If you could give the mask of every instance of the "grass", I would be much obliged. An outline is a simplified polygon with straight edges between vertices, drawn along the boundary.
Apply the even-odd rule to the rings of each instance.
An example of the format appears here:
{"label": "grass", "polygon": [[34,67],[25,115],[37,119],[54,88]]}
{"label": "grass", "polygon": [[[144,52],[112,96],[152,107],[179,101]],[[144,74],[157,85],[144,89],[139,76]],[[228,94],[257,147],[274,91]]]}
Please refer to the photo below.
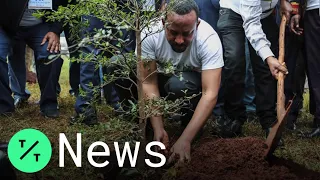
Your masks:
{"label": "grass", "polygon": [[[285,147],[280,149],[278,148],[275,153],[276,156],[291,160],[306,167],[306,168],[310,169],[314,171],[320,172],[320,150],[319,152],[320,144],[320,138],[316,138],[310,139],[301,138],[298,134],[302,132],[307,132],[311,130],[313,120],[313,116],[308,112],[309,106],[309,94],[305,92],[304,97],[304,107],[300,113],[297,122],[297,131],[292,131],[286,130],[283,134],[283,138],[285,143]],[[259,123],[249,123],[245,124],[245,136],[254,136],[263,137],[264,133],[260,127]]]}
{"label": "grass", "polygon": [[[0,141],[9,141],[12,136],[18,131],[25,128],[35,128],[40,130],[46,134],[52,143],[53,151],[53,155],[49,164],[46,168],[36,174],[36,176],[40,179],[102,179],[101,173],[90,165],[86,158],[86,151],[89,145],[96,141],[101,141],[105,142],[109,145],[111,142],[118,141],[122,142],[135,140],[139,139],[139,132],[135,123],[114,117],[112,114],[111,108],[105,105],[99,106],[98,111],[99,120],[101,124],[91,128],[84,125],[69,126],[68,122],[70,117],[74,114],[74,106],[75,98],[70,96],[68,92],[69,88],[68,79],[68,68],[69,61],[65,60],[60,79],[62,90],[59,98],[60,118],[53,120],[44,118],[40,115],[39,106],[35,103],[40,97],[38,84],[28,85],[28,89],[32,92],[28,106],[17,110],[13,116],[9,117],[0,117]],[[295,132],[286,131],[283,136],[285,141],[285,148],[276,150],[277,156],[292,160],[295,162],[305,166],[309,169],[320,172],[320,138],[306,140],[298,137]],[[58,141],[59,133],[65,133],[73,148],[76,144],[76,133],[82,133],[82,145],[83,149],[82,168],[77,168],[67,152],[64,168],[59,168],[58,153]],[[308,102],[305,100],[303,110],[299,118],[297,126],[303,130],[308,130],[312,121],[312,116],[307,113],[308,106]],[[264,135],[258,122],[246,123],[244,127],[244,136],[250,136],[263,137]],[[35,174],[26,174],[17,171],[19,179],[35,179]],[[305,94],[305,99],[308,99],[308,94]]]}
{"label": "grass", "polygon": [[[78,124],[73,126],[69,126],[69,118],[75,113],[74,108],[75,98],[69,95],[68,72],[69,61],[65,61],[62,70],[60,81],[62,91],[59,98],[60,117],[57,119],[47,119],[41,116],[40,113],[39,107],[35,102],[39,100],[40,96],[39,88],[37,84],[32,85],[28,84],[28,88],[32,94],[29,100],[29,105],[20,109],[17,109],[14,115],[9,117],[0,117],[0,142],[8,142],[13,135],[21,129],[30,128],[39,129],[48,136],[52,144],[53,150],[53,154],[50,162],[47,167],[38,173],[37,176],[41,179],[53,179],[54,176],[57,179],[100,179],[101,175],[93,168],[89,164],[86,158],[86,152],[88,148],[93,142],[102,141],[109,145],[115,141],[119,142],[130,141],[140,138],[138,136],[139,132],[135,123],[116,118],[112,114],[111,108],[109,106],[105,105],[98,107],[98,111],[100,124],[91,128],[84,125]],[[70,156],[66,152],[65,166],[63,169],[58,167],[59,163],[58,158],[59,154],[58,149],[59,133],[65,133],[71,145],[75,151],[76,141],[76,133],[82,133],[82,149],[83,153],[82,160],[82,168],[77,168]],[[18,177],[20,179],[34,179],[35,175],[33,174],[27,174],[17,171]]]}

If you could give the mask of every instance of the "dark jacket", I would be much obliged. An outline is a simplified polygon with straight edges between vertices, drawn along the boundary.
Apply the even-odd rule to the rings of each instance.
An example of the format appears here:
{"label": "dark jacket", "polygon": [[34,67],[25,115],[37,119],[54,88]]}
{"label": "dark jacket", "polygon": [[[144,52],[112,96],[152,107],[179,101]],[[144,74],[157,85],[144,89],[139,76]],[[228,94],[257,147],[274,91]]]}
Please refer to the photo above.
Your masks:
{"label": "dark jacket", "polygon": [[214,30],[218,32],[217,24],[219,17],[219,8],[220,10],[219,0],[195,0],[199,8],[200,13],[199,16],[202,19],[208,23],[212,26]]}
{"label": "dark jacket", "polygon": [[[29,0],[1,0],[0,5],[0,26],[9,34],[14,34],[17,30],[24,13],[28,5]],[[46,22],[46,20],[44,17],[44,23],[49,23],[50,25],[50,32],[53,32],[59,35],[62,31],[62,23],[58,22]],[[62,5],[63,1],[68,1],[66,0],[53,0],[53,10],[57,10],[60,5]]]}
{"label": "dark jacket", "polygon": [[60,0],[60,4],[61,6],[65,6],[65,7],[69,4],[77,4],[77,0],[71,0],[69,3],[69,0]]}

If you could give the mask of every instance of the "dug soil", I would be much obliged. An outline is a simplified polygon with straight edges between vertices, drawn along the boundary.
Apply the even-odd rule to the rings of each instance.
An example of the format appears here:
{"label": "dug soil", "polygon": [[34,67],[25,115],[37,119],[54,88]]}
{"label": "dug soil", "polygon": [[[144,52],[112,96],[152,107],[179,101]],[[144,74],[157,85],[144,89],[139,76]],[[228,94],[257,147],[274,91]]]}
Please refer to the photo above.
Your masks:
{"label": "dug soil", "polygon": [[306,169],[299,165],[284,159],[273,158],[267,161],[263,158],[264,150],[264,141],[261,139],[246,137],[247,138],[231,139],[221,139],[202,142],[194,151],[192,154],[192,161],[186,167],[182,168],[178,175],[178,179],[185,180],[213,180],[222,179],[229,180],[236,179],[234,180],[245,179],[275,179],[279,180],[286,179],[320,179],[320,174]]}

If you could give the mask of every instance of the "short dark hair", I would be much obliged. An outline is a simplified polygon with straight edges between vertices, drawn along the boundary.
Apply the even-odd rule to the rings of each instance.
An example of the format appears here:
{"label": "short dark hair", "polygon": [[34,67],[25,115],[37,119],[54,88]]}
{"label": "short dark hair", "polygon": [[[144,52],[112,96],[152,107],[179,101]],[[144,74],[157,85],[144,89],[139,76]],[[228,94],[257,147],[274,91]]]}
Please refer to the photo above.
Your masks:
{"label": "short dark hair", "polygon": [[170,0],[169,5],[168,3],[169,12],[173,12],[179,15],[185,15],[189,13],[193,10],[195,11],[198,20],[199,16],[199,8],[195,1],[193,0]]}

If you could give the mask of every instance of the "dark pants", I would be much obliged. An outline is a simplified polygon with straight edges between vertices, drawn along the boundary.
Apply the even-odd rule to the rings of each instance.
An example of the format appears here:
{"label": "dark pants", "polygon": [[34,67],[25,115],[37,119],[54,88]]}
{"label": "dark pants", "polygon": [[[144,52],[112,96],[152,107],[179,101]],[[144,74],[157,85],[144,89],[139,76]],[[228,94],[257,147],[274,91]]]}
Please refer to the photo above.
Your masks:
{"label": "dark pants", "polygon": [[[220,17],[218,23],[218,27],[220,31],[222,43],[224,48],[224,56],[225,64],[222,75],[222,85],[224,89],[225,109],[226,114],[230,119],[239,121],[243,123],[246,119],[246,109],[243,103],[245,84],[244,86],[246,69],[245,52],[245,35],[243,27],[243,21],[241,16],[230,9],[226,9],[222,8],[220,11]],[[256,100],[256,112],[260,119],[260,123],[264,129],[269,128],[276,120],[276,114],[275,110],[276,100],[276,81],[271,74],[268,66],[257,54],[250,44],[249,46],[251,63],[252,65],[255,82]],[[269,16],[261,21],[263,30],[266,34],[267,38],[271,43],[273,52],[277,55],[278,35],[278,27],[273,16]]]}
{"label": "dark pants", "polygon": [[7,61],[7,55],[9,54],[10,50],[10,39],[4,30],[0,27],[0,92],[1,90],[0,97],[0,114],[14,111],[14,108],[13,99],[11,95],[11,90],[9,86],[8,66]]}
{"label": "dark pants", "polygon": [[26,66],[20,65],[21,66],[16,66],[15,70],[11,67],[10,62],[25,62],[25,55],[26,43],[24,42],[16,42],[14,47],[12,47],[12,53],[8,56],[9,64],[9,73],[10,87],[12,91],[14,99],[20,98],[26,100],[30,97],[31,93],[26,89],[26,70],[27,70]]}
{"label": "dark pants", "polygon": [[[190,71],[186,72],[182,72],[183,81],[176,76],[169,76],[159,73],[158,76],[158,86],[161,97],[167,97],[168,100],[174,100],[188,96],[190,97],[194,94],[199,94],[202,88],[201,81],[201,73],[197,72]],[[120,97],[121,101],[124,101],[130,99],[137,99],[137,87],[134,86],[133,83],[128,80],[122,80],[120,79],[115,82],[121,86],[122,87],[117,87],[117,91]],[[189,103],[184,104],[181,108],[181,114],[185,114],[179,119],[184,123],[188,123],[191,119],[193,115],[195,109],[199,101],[201,96],[200,95],[191,99]],[[136,77],[132,76],[132,80],[136,81]],[[130,92],[128,89],[131,87]],[[185,94],[184,92],[188,92]]]}
{"label": "dark pants", "polygon": [[[46,23],[43,23],[38,25],[30,27],[20,27],[17,33],[13,39],[13,48],[15,45],[15,43],[20,43],[20,41],[25,41],[30,48],[34,50],[36,67],[39,86],[40,86],[41,95],[40,100],[40,109],[43,111],[53,109],[57,109],[58,104],[57,99],[57,94],[58,80],[61,70],[62,61],[63,60],[59,59],[47,65],[43,64],[51,53],[47,50],[48,42],[42,46],[40,45],[44,37],[49,31],[50,25]],[[10,62],[11,68],[12,66],[13,71],[18,72],[17,68],[22,65],[26,65],[24,59],[13,59]]]}
{"label": "dark pants", "polygon": [[254,77],[251,62],[250,57],[249,46],[249,42],[247,41],[245,41],[245,49],[246,67],[245,86],[244,98],[243,101],[246,108],[246,112],[249,113],[254,113],[256,112],[255,97],[255,90]]}
{"label": "dark pants", "polygon": [[303,39],[301,36],[298,36],[291,32],[287,29],[286,33],[285,42],[286,43],[285,60],[287,68],[290,73],[286,76],[285,81],[285,85],[284,90],[286,97],[286,105],[288,101],[293,99],[292,105],[287,120],[289,125],[296,122],[297,117],[299,112],[303,105],[303,99],[304,87],[306,75],[305,51]]}
{"label": "dark pants", "polygon": [[[75,93],[76,96],[79,92],[80,78],[80,62],[76,61],[70,61],[69,68],[69,80],[70,88],[69,92],[71,93]],[[67,25],[64,29],[65,36],[67,41],[69,47],[70,46],[74,45],[77,43],[76,40],[72,39],[71,34],[71,28]],[[70,54],[70,58],[78,58],[80,53],[78,53],[80,52],[74,49],[76,48],[73,48],[69,49]]]}
{"label": "dark pants", "polygon": [[[181,82],[179,78],[180,77],[174,76],[169,77],[161,74],[158,75],[158,84],[161,97],[166,97],[167,95],[169,100],[174,100],[188,96],[190,97],[194,94],[198,94],[200,93],[202,88],[201,83],[201,73],[195,72],[183,72],[182,75],[183,79]],[[183,123],[187,124],[191,119],[199,101],[201,96],[197,96],[197,97],[191,99],[190,103],[182,107],[181,112],[181,113],[185,115],[180,118]],[[182,93],[186,91],[188,93]]]}
{"label": "dark pants", "polygon": [[[25,63],[25,54],[26,44],[24,41],[18,40],[13,41],[12,53],[10,53],[8,57],[9,63],[9,73],[10,85],[13,95],[14,99],[16,99],[20,98],[24,100],[26,100],[30,97],[31,93],[30,92],[26,87],[26,83],[27,75],[26,76],[27,67],[22,65],[22,63]],[[60,74],[63,63],[63,59],[59,58],[52,64],[56,67],[53,68],[57,71],[56,77],[58,82],[59,82]],[[61,88],[59,83],[57,83],[57,95],[59,95],[61,91]]]}
{"label": "dark pants", "polygon": [[[99,67],[99,62],[93,58],[90,62],[80,62],[80,87],[84,94],[78,96],[75,105],[75,109],[78,114],[85,114],[85,116],[90,116],[95,113],[95,107],[92,106],[93,102],[100,93],[100,87],[99,89],[100,82],[99,69],[96,67]],[[95,29],[104,29],[104,23],[95,17],[89,16],[84,17],[84,21],[88,20],[89,25],[82,33],[82,37],[85,37],[90,34],[92,37],[92,33],[95,33]],[[115,92],[114,85],[112,83],[105,85],[103,89],[105,97],[108,97],[107,102],[117,108],[116,105],[119,100],[117,93]],[[88,54],[101,55],[102,53],[106,56],[110,58],[114,55],[112,54],[102,52],[94,44],[90,44],[82,48],[81,50],[84,55]],[[123,30],[122,32],[123,36],[120,38],[126,39],[130,38],[134,38],[134,31],[127,31]],[[127,46],[122,49],[123,53],[129,52],[135,49],[135,44],[131,43],[131,44]],[[115,47],[118,41],[112,41],[108,43],[112,43]],[[106,72],[106,68],[102,68],[105,70]]]}
{"label": "dark pants", "polygon": [[315,108],[314,121],[316,126],[320,127],[320,83],[319,79],[320,75],[320,53],[319,49],[320,45],[320,22],[319,9],[316,9],[312,10],[306,11],[304,19],[304,31],[305,39],[306,43],[305,44],[307,59],[307,68],[308,78],[310,86],[310,95],[311,93],[315,102]]}
{"label": "dark pants", "polygon": [[[20,27],[14,37],[8,37],[4,31],[0,30],[0,36],[5,37],[4,39],[8,39],[8,42],[11,42],[11,45],[5,48],[1,48],[1,58],[5,62],[6,57],[9,53],[10,48],[15,46],[15,43],[22,41],[25,41],[28,46],[34,50],[35,54],[35,58],[38,80],[40,88],[41,95],[40,102],[40,107],[41,111],[44,111],[52,109],[57,109],[57,96],[56,89],[58,82],[58,78],[61,69],[57,68],[57,64],[62,64],[58,61],[55,61],[47,65],[44,64],[51,52],[47,51],[48,41],[43,46],[41,43],[44,37],[49,31],[50,25],[46,23],[43,23],[38,25],[29,27]],[[10,64],[14,72],[20,67],[26,65],[24,59],[20,59],[16,62],[10,61]],[[6,96],[7,101],[11,98],[11,92],[6,90],[0,95]],[[6,73],[6,76],[1,76],[7,80],[8,74],[7,67],[0,73]],[[1,38],[1,42],[3,43],[3,38]],[[10,94],[8,97],[8,92],[10,92]],[[5,81],[5,87],[7,84]]]}

